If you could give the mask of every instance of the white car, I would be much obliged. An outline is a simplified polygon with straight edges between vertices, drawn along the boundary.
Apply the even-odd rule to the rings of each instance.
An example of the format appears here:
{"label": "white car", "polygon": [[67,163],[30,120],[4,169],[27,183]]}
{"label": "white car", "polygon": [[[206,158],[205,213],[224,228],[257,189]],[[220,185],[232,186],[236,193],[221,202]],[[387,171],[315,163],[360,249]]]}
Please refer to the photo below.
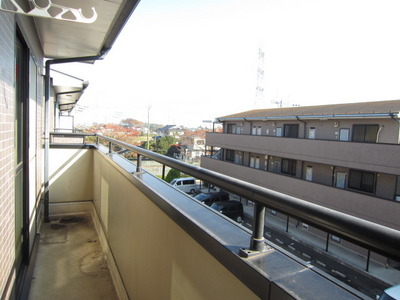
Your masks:
{"label": "white car", "polygon": [[197,189],[198,189],[198,184],[197,186],[195,178],[191,177],[185,177],[181,178],[176,178],[171,181],[170,184],[176,188],[186,193],[195,194]]}
{"label": "white car", "polygon": [[400,285],[396,285],[386,289],[383,294],[379,297],[376,299],[383,300],[400,300]]}

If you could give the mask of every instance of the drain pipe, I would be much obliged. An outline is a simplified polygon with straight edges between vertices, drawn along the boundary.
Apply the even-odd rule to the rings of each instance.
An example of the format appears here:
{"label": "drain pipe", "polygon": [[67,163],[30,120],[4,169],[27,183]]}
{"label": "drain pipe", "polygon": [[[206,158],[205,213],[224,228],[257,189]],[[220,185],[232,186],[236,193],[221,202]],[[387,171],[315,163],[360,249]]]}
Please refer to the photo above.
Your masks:
{"label": "drain pipe", "polygon": [[376,143],[379,143],[380,134],[382,129],[383,129],[384,125],[380,125],[378,130],[376,139]]}
{"label": "drain pipe", "polygon": [[51,85],[50,70],[50,66],[54,64],[59,64],[77,62],[85,62],[98,60],[104,58],[105,52],[100,55],[96,56],[81,57],[60,59],[47,60],[45,64],[45,110],[44,151],[44,193],[43,197],[44,209],[44,220],[46,223],[50,222],[49,213],[49,197],[50,199],[49,190],[49,156],[50,134],[50,99]]}
{"label": "drain pipe", "polygon": [[400,123],[399,116],[400,118],[400,113],[396,114],[391,114],[391,119],[392,119],[398,123],[399,125],[399,131],[398,129],[399,134],[398,139],[398,143],[400,143]]}
{"label": "drain pipe", "polygon": [[300,119],[299,116],[296,116],[296,119],[304,124],[304,128],[303,137],[305,140],[306,136],[306,130],[307,122],[303,120]]}

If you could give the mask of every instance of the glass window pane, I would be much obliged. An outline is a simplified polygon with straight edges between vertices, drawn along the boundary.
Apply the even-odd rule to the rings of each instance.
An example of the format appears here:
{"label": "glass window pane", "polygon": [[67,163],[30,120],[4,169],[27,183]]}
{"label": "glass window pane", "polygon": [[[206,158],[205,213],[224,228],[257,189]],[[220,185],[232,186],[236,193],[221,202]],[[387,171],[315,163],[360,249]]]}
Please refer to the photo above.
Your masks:
{"label": "glass window pane", "polygon": [[379,126],[377,125],[366,125],[365,136],[365,142],[376,143],[377,141],[377,137]]}
{"label": "glass window pane", "polygon": [[348,141],[349,139],[349,131],[351,131],[347,128],[344,128],[340,129],[340,138],[339,136],[340,141]]}
{"label": "glass window pane", "polygon": [[350,188],[359,189],[360,189],[361,185],[361,172],[355,171],[350,171],[349,176],[349,182],[348,184]]}
{"label": "glass window pane", "polygon": [[363,191],[370,192],[372,193],[373,192],[374,180],[374,174],[370,173],[363,173],[362,179],[362,183],[361,188]]}
{"label": "glass window pane", "polygon": [[365,126],[363,125],[353,125],[353,132],[352,141],[357,142],[364,142],[365,130]]}
{"label": "glass window pane", "polygon": [[366,192],[372,193],[374,192],[374,188],[375,174],[370,172],[366,172],[358,171],[351,170],[349,173],[349,182],[348,184],[349,188],[360,190]]}
{"label": "glass window pane", "polygon": [[285,124],[284,127],[284,136],[287,137],[292,137],[297,138],[298,136],[298,124]]}

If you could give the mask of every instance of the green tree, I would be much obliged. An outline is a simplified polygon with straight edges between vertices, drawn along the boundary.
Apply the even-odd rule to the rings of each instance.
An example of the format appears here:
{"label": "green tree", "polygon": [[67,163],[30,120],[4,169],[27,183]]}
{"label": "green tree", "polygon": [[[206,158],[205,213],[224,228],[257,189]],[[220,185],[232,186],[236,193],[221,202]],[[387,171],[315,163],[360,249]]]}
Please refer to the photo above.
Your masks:
{"label": "green tree", "polygon": [[[175,138],[172,136],[163,136],[165,137],[161,137],[154,140],[149,141],[149,150],[151,150],[157,153],[159,153],[165,155],[172,144],[175,144]],[[141,147],[146,148],[147,148],[147,142],[143,142],[141,146]]]}
{"label": "green tree", "polygon": [[173,157],[174,158],[180,155],[181,153],[181,149],[179,145],[175,144],[171,145],[167,151],[166,155],[170,157]]}
{"label": "green tree", "polygon": [[169,183],[174,179],[177,178],[181,177],[181,174],[179,170],[174,169],[170,169],[166,177],[165,176],[165,181]]}

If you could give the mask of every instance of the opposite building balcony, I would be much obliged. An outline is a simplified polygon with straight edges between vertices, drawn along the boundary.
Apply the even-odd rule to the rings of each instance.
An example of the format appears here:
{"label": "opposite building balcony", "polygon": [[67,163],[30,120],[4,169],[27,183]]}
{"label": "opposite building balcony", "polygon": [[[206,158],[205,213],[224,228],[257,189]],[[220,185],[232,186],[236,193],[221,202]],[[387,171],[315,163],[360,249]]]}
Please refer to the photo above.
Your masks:
{"label": "opposite building balcony", "polygon": [[389,174],[400,175],[399,171],[400,159],[398,152],[400,148],[398,144],[362,143],[324,140],[280,137],[270,136],[237,134],[215,133],[208,132],[206,136],[206,144],[209,146],[274,156],[284,157],[290,159],[319,163],[328,165],[345,167]]}
{"label": "opposite building balcony", "polygon": [[309,201],[316,204],[353,215],[357,217],[366,219],[372,222],[376,222],[386,226],[400,230],[399,220],[398,216],[400,205],[397,201],[388,201],[370,195],[324,185],[292,177],[274,173],[229,162],[208,157],[202,157],[201,165],[205,168],[216,171],[229,176],[233,176],[239,179],[251,182],[255,184]]}

